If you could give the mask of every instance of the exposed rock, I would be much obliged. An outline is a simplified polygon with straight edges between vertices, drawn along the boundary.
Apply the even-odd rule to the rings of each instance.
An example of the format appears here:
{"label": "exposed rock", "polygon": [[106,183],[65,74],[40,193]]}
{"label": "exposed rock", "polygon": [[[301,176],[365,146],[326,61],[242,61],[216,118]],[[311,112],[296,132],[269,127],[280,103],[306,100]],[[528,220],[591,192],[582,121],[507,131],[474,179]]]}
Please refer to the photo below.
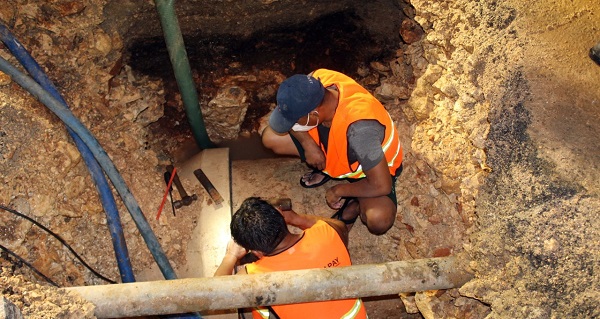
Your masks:
{"label": "exposed rock", "polygon": [[9,319],[23,319],[23,317],[21,311],[14,304],[4,297],[3,296],[1,300],[0,298],[0,318]]}
{"label": "exposed rock", "polygon": [[485,318],[490,312],[489,308],[474,299],[466,298],[459,295],[455,288],[450,290],[440,290],[420,292],[416,293],[414,299],[419,310],[425,319],[448,318]]}
{"label": "exposed rock", "polygon": [[215,97],[209,102],[207,106],[202,108],[202,112],[207,124],[207,130],[211,140],[217,143],[223,140],[233,140],[239,136],[241,124],[245,117],[248,106],[246,102],[246,94],[245,90],[238,86],[231,86],[221,88]]}
{"label": "exposed rock", "polygon": [[405,82],[393,83],[391,79],[385,79],[378,88],[374,92],[375,97],[383,103],[389,103],[394,102],[400,100],[407,100],[410,96],[411,90],[406,86]]}
{"label": "exposed rock", "polygon": [[105,112],[104,116],[122,116],[127,120],[138,123],[144,127],[155,122],[164,115],[164,91],[162,81],[158,80],[150,80],[147,76],[135,75],[129,66],[125,65],[119,75],[111,79],[111,88],[109,94],[109,104],[108,108],[101,108]]}
{"label": "exposed rock", "polygon": [[400,32],[403,41],[408,44],[411,44],[420,40],[424,36],[424,32],[420,25],[413,20],[409,19],[406,19],[402,21]]}
{"label": "exposed rock", "polygon": [[[61,291],[54,287],[35,284],[29,282],[19,275],[15,276],[11,276],[11,272],[3,266],[0,281],[1,286],[7,288],[2,290],[2,295],[20,309],[24,318],[38,319],[49,318],[74,319],[94,319],[94,306],[75,294],[70,292]],[[19,319],[18,315],[14,319]],[[8,318],[13,319],[13,316]]]}
{"label": "exposed rock", "polygon": [[10,84],[12,81],[9,75],[8,75],[4,73],[0,72],[0,86],[4,86]]}
{"label": "exposed rock", "polygon": [[414,314],[419,313],[419,309],[415,301],[415,294],[413,293],[400,293],[400,297],[405,307],[407,313],[412,314]]}
{"label": "exposed rock", "polygon": [[15,4],[9,2],[4,5],[0,7],[0,20],[7,22],[12,22],[15,17],[16,10],[15,5]]}
{"label": "exposed rock", "polygon": [[[390,15],[389,13],[398,10],[396,1],[380,0],[368,2],[360,2],[345,0],[332,2],[322,1],[299,1],[290,0],[237,2],[239,3],[203,2],[200,6],[196,0],[183,0],[174,4],[182,33],[190,37],[201,38],[233,37],[242,40],[260,32],[307,24],[325,16],[344,11],[352,12],[365,19],[375,21],[369,26],[371,35],[379,40],[389,43],[395,43],[399,41],[399,35],[392,33],[400,27],[402,15]],[[106,3],[106,15],[114,17],[110,23],[106,22],[102,26],[106,29],[116,30],[130,41],[155,38],[163,36],[157,9],[153,1],[111,0]],[[385,19],[373,20],[371,16],[381,15],[388,14]]]}
{"label": "exposed rock", "polygon": [[[296,26],[330,13],[355,8],[361,18],[376,17],[370,31],[391,29],[383,42],[396,45],[396,55],[358,63],[359,80],[383,101],[399,131],[404,149],[404,171],[397,182],[398,212],[395,226],[382,236],[361,237],[360,229],[353,229],[352,249],[355,260],[399,260],[455,254],[466,249],[477,278],[459,290],[403,296],[408,313],[422,312],[423,317],[492,318],[598,317],[598,280],[594,271],[598,256],[598,222],[593,218],[598,206],[597,116],[593,101],[598,101],[596,66],[588,59],[580,58],[592,42],[595,8],[577,0],[560,9],[540,3],[481,1],[440,2],[420,0],[393,2],[293,2],[280,0],[238,4],[215,2],[207,9],[190,0],[177,5],[178,14],[186,36],[231,36],[236,39],[276,26]],[[164,190],[163,168],[173,160],[164,149],[187,142],[191,139],[183,114],[173,126],[173,134],[158,139],[149,127],[163,120],[168,112],[182,112],[180,97],[167,91],[165,80],[135,73],[123,60],[123,50],[136,39],[162,37],[153,1],[9,1],[0,7],[0,18],[10,26],[52,78],[77,117],[92,131],[119,169],[149,220]],[[2,189],[0,200],[61,233],[82,256],[110,278],[118,278],[105,219],[91,179],[61,122],[7,77],[0,76],[0,157]],[[286,72],[295,69],[293,58],[285,69],[249,67],[238,61],[230,62],[223,74],[212,80],[221,91],[202,90],[202,106],[213,139],[237,138],[251,99],[274,107],[272,99]],[[0,239],[15,252],[35,260],[35,265],[62,285],[96,284],[102,282],[77,265],[63,247],[25,220],[1,214]],[[184,212],[175,218],[165,214],[151,226],[167,246],[166,252],[175,265],[181,262],[194,217]],[[0,277],[9,294],[30,300],[15,303],[20,307],[54,299],[42,287],[29,285],[35,278],[30,271],[16,267],[18,274],[5,273]],[[153,261],[124,205],[118,203],[134,270],[148,268]],[[67,297],[73,309],[48,313],[52,318],[86,318],[92,311]],[[265,126],[257,122],[249,124],[245,135]],[[581,45],[563,39],[569,38],[587,39]],[[401,29],[404,15],[415,18]],[[383,309],[397,315],[402,308]],[[15,63],[4,48],[0,54]],[[56,310],[56,301],[44,307]],[[202,73],[194,79],[203,84]]]}

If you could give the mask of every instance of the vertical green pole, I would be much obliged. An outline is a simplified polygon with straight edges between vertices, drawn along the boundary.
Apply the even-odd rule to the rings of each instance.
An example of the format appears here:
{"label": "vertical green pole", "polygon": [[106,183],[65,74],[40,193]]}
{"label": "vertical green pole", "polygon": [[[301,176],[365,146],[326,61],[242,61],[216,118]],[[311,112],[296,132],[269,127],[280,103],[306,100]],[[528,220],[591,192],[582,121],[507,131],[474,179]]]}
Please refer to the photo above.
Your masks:
{"label": "vertical green pole", "polygon": [[214,147],[208,136],[199,104],[198,96],[196,88],[192,78],[191,70],[179,24],[174,8],[174,0],[155,0],[155,2],[159,15],[168,51],[175,76],[182,98],[188,120],[191,126],[192,132],[197,144],[201,149],[205,149]]}

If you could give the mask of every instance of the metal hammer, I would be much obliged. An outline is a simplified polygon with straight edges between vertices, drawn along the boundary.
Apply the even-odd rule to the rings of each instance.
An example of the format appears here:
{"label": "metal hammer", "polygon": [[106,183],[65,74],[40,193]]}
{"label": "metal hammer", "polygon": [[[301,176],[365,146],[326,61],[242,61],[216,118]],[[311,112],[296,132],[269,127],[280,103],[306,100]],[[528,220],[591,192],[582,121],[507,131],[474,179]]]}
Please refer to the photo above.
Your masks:
{"label": "metal hammer", "polygon": [[[173,182],[175,185],[180,195],[181,199],[173,202],[174,207],[176,208],[180,208],[184,206],[188,206],[195,200],[197,200],[197,196],[196,194],[188,195],[183,187],[183,186],[177,174],[177,172],[175,172],[175,174],[173,178]],[[169,173],[173,174],[174,165],[168,165],[166,168]]]}

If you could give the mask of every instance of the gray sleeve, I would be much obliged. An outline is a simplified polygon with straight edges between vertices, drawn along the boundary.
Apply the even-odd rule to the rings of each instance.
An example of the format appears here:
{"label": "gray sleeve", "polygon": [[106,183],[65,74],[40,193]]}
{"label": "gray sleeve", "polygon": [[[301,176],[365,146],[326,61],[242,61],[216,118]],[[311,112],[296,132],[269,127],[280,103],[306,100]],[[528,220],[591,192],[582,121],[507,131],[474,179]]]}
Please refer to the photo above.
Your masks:
{"label": "gray sleeve", "polygon": [[351,163],[357,161],[362,165],[363,172],[375,167],[384,157],[384,154],[381,146],[385,133],[385,127],[376,120],[360,120],[353,123],[348,127],[347,135],[348,143],[348,157]]}

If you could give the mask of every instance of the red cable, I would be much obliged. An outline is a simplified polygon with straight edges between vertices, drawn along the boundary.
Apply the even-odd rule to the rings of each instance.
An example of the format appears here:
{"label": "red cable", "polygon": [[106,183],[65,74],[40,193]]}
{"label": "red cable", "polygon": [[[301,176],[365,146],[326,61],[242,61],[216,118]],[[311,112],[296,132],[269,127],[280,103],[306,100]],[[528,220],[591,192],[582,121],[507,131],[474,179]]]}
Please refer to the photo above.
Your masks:
{"label": "red cable", "polygon": [[167,185],[166,190],[159,208],[157,213],[156,220],[160,220],[159,219],[160,216],[168,194],[175,176],[176,172],[176,168],[174,167],[169,181]]}

